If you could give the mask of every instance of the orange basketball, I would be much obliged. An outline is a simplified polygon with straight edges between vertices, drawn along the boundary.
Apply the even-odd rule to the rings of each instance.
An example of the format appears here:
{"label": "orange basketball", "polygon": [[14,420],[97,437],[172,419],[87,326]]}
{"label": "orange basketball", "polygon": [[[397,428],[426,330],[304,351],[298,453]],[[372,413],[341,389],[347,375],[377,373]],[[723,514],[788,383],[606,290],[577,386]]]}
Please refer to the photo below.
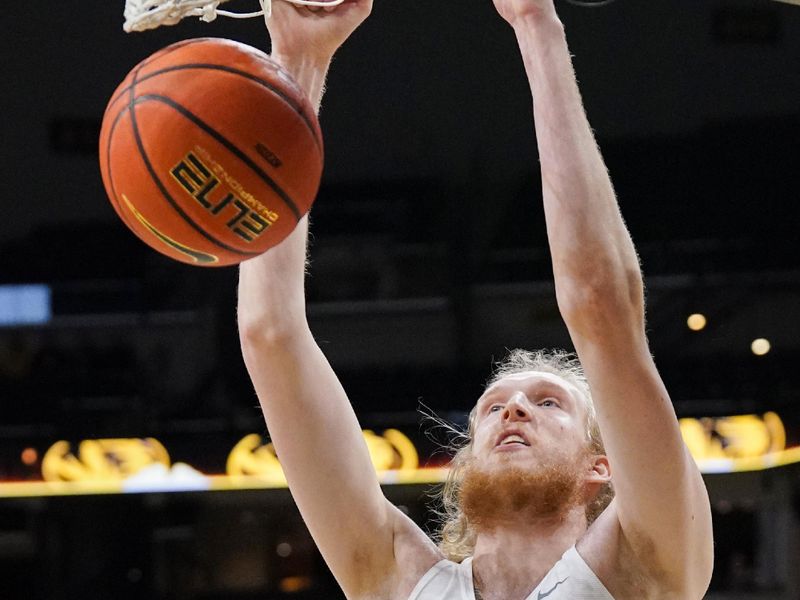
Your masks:
{"label": "orange basketball", "polygon": [[112,96],[105,112],[100,137],[100,164],[103,181],[113,207],[124,222],[139,238],[166,256],[192,265],[213,266],[232,265],[260,254],[284,239],[310,208],[318,190],[323,164],[322,136],[314,110],[302,90],[284,70],[260,50],[226,39],[202,38],[175,43],[150,56],[133,69]]}

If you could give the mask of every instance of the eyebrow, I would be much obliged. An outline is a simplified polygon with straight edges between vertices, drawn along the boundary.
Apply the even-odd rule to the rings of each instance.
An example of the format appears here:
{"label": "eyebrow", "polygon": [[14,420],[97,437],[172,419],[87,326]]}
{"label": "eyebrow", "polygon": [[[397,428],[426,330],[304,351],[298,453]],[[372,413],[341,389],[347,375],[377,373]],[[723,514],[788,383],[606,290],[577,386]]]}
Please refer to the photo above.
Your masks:
{"label": "eyebrow", "polygon": [[[546,380],[540,380],[535,383],[522,386],[521,389],[527,393],[533,389],[531,386],[535,386],[536,392],[535,396],[550,395],[557,397],[557,399],[568,404],[574,408],[576,405],[576,400],[573,396],[572,392],[568,389]],[[480,408],[494,392],[502,391],[507,386],[500,382],[496,382],[486,389],[476,403],[476,407]]]}
{"label": "eyebrow", "polygon": [[565,387],[559,386],[555,384],[548,381],[544,381],[542,382],[544,389],[544,394],[548,394],[550,395],[557,396],[559,400],[566,399],[570,403],[574,402],[571,391]]}
{"label": "eyebrow", "polygon": [[488,389],[478,398],[475,407],[479,413],[480,409],[488,402],[488,399],[491,395],[491,391]]}
{"label": "eyebrow", "polygon": [[478,399],[475,406],[476,412],[478,415],[489,402],[492,396],[500,391],[493,385],[486,389],[483,393]]}

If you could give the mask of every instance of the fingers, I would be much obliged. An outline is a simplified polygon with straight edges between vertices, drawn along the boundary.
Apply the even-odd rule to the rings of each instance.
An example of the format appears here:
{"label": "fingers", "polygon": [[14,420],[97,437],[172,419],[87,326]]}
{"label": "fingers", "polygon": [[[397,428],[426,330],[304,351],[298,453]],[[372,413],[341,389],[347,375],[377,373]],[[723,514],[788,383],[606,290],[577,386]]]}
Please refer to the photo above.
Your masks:
{"label": "fingers", "polygon": [[293,28],[298,27],[308,27],[315,28],[318,32],[350,29],[348,35],[365,19],[369,16],[372,6],[372,0],[344,0],[340,2],[329,0],[329,5],[312,5],[296,4],[291,0],[273,0],[272,15],[266,22],[271,33],[276,26]]}
{"label": "fingers", "polygon": [[[277,18],[280,20],[284,19],[283,15],[287,15],[292,13],[296,13],[300,16],[309,16],[320,11],[323,7],[313,6],[301,5],[291,2],[291,0],[272,0],[272,19]],[[331,7],[324,7],[326,9]]]}
{"label": "fingers", "polygon": [[328,2],[330,5],[314,5],[296,4],[291,0],[273,0],[273,12],[277,11],[280,12],[291,10],[305,14],[323,12],[330,13],[340,9],[348,13],[351,8],[361,7],[372,4],[372,0],[344,0],[340,2],[336,2],[336,0],[315,0],[318,2]]}
{"label": "fingers", "polygon": [[[341,3],[332,4],[328,6],[309,5],[295,4],[292,3],[296,10],[316,13],[321,11],[328,12],[333,12]],[[291,0],[284,0],[287,2],[291,3]],[[324,2],[326,0],[316,0]]]}
{"label": "fingers", "polygon": [[[337,6],[324,7],[318,6],[298,5],[287,1],[281,0],[279,1],[288,5],[284,10],[293,10],[296,12],[304,14],[313,13],[317,13],[321,11],[327,12],[331,12],[335,10]],[[276,11],[273,7],[273,13]]]}

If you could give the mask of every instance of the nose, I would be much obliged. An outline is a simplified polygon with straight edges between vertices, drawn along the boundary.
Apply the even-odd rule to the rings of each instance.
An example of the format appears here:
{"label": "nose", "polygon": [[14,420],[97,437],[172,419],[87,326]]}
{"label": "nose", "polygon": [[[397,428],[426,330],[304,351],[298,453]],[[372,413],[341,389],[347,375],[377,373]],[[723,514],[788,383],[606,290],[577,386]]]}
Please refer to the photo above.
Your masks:
{"label": "nose", "polygon": [[523,392],[520,391],[513,393],[506,403],[502,415],[504,421],[527,421],[531,419],[531,414],[527,397]]}

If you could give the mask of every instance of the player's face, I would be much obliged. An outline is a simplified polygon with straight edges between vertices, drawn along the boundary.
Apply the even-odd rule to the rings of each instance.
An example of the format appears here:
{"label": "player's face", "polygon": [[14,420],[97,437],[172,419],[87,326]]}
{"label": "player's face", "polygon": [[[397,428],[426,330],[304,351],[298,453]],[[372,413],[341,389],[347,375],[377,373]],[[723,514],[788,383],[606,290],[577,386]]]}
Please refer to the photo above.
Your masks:
{"label": "player's face", "polygon": [[543,462],[552,463],[557,456],[574,457],[587,450],[586,421],[586,407],[578,389],[556,375],[538,372],[526,372],[507,376],[490,386],[477,402],[473,443],[473,457],[482,467],[491,469],[495,465],[513,464],[524,468],[526,464],[533,466]]}

